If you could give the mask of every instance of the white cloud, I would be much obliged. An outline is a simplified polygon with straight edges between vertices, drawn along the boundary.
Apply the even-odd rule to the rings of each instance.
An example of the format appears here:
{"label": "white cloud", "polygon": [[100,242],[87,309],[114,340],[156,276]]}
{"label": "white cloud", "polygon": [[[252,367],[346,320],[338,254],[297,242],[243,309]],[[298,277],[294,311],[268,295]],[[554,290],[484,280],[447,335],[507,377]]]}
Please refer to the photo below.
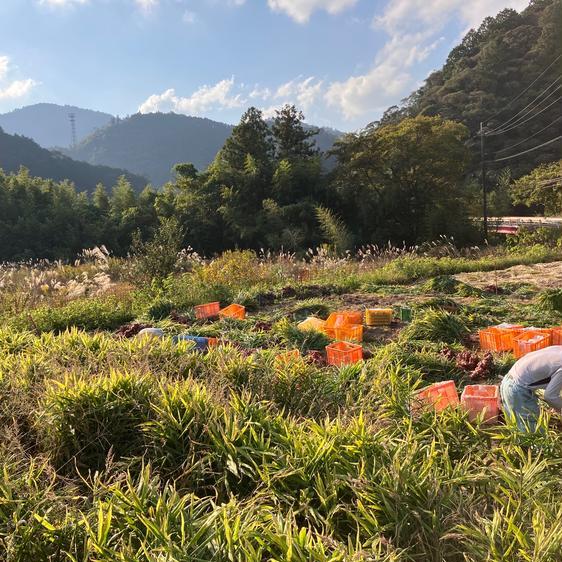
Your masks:
{"label": "white cloud", "polygon": [[278,104],[263,108],[261,109],[262,113],[264,119],[271,119],[275,118],[276,114],[276,112],[282,108],[284,104]]}
{"label": "white cloud", "polygon": [[485,17],[494,15],[502,9],[509,7],[520,10],[528,4],[527,0],[390,0],[382,14],[374,18],[373,26],[386,32],[390,37],[376,57],[372,68],[364,74],[350,77],[345,80],[331,84],[326,94],[326,100],[329,105],[337,107],[348,120],[368,115],[372,118],[376,117],[390,105],[397,103],[417,86],[418,82],[411,68],[426,59],[442,39],[440,35],[445,26],[453,19],[459,20],[466,28],[478,26]]}
{"label": "white cloud", "polygon": [[191,11],[187,10],[183,13],[182,20],[183,22],[187,24],[193,24],[197,21],[197,17],[195,13]]}
{"label": "white cloud", "polygon": [[160,0],[134,0],[138,8],[145,13],[149,13],[155,8],[159,5]]}
{"label": "white cloud", "polygon": [[38,83],[34,80],[29,78],[27,79],[13,80],[11,82],[7,81],[11,66],[9,57],[5,55],[0,55],[0,101],[20,99],[19,98],[26,96]]}
{"label": "white cloud", "polygon": [[169,89],[161,94],[156,94],[149,97],[139,108],[139,113],[169,112],[171,111],[191,115],[200,115],[212,110],[217,110],[239,108],[246,103],[241,94],[232,95],[231,91],[234,85],[234,78],[226,80],[222,80],[213,86],[204,86],[200,88],[188,97],[183,97],[177,96],[175,89]]}
{"label": "white cloud", "polygon": [[322,94],[323,85],[323,81],[317,81],[313,76],[300,81],[296,80],[290,81],[278,87],[274,95],[275,99],[283,99],[285,103],[294,103],[300,108],[307,112]]}
{"label": "white cloud", "polygon": [[348,120],[368,114],[379,113],[391,105],[396,103],[416,86],[416,80],[411,72],[412,66],[425,60],[440,41],[439,39],[427,44],[428,33],[419,33],[392,37],[377,56],[373,68],[365,74],[351,77],[345,81],[332,83],[327,91],[326,100],[329,105],[338,107]]}
{"label": "white cloud", "polygon": [[265,101],[271,98],[272,94],[271,90],[268,88],[261,88],[257,84],[254,89],[249,93],[249,97],[252,99],[260,99],[264,101]]}
{"label": "white cloud", "polygon": [[425,29],[441,29],[452,17],[456,17],[469,27],[478,27],[485,17],[495,15],[504,8],[512,8],[518,10],[525,8],[528,4],[528,0],[396,0],[390,0],[385,10],[381,16],[375,18],[374,23],[389,32],[395,33],[406,28],[420,27],[420,22]]}
{"label": "white cloud", "polygon": [[77,4],[84,4],[88,2],[88,0],[39,0],[39,4],[48,6],[53,7],[59,7],[57,8],[68,7]]}
{"label": "white cloud", "polygon": [[16,80],[12,82],[2,89],[0,86],[0,101],[18,99],[28,94],[38,83],[32,79],[27,79],[23,80]]}
{"label": "white cloud", "polygon": [[0,80],[4,79],[7,76],[9,68],[9,57],[5,56],[0,56]]}
{"label": "white cloud", "polygon": [[299,23],[306,23],[309,19],[313,12],[320,10],[324,10],[331,14],[336,14],[356,4],[358,0],[268,0],[268,5],[273,11],[284,12]]}

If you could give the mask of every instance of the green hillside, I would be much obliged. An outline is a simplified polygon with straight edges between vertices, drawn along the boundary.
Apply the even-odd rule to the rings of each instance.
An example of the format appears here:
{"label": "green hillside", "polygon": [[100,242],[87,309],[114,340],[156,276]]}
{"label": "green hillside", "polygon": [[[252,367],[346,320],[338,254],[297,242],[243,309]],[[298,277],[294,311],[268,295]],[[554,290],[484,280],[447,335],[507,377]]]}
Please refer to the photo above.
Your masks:
{"label": "green hillside", "polygon": [[0,115],[0,127],[10,134],[19,134],[32,139],[44,148],[61,147],[71,146],[72,138],[69,115],[74,113],[76,120],[76,132],[77,140],[81,141],[95,130],[108,124],[114,117],[107,113],[66,105],[61,105],[49,103],[40,103],[23,107]]}
{"label": "green hillside", "polygon": [[[231,125],[202,118],[169,113],[154,113],[152,114],[137,114],[123,120],[118,120],[94,133],[75,148],[64,152],[70,157],[97,165],[104,165],[123,168],[148,177],[154,185],[159,186],[172,179],[171,170],[176,163],[191,162],[200,170],[204,170],[213,160],[233,130]],[[316,139],[318,148],[323,151],[329,150],[341,133],[327,129],[321,129]]]}
{"label": "green hillside", "polygon": [[73,182],[79,190],[92,192],[97,184],[101,183],[108,187],[116,184],[119,177],[125,175],[136,191],[143,190],[147,182],[143,177],[130,173],[125,170],[79,162],[72,159],[60,153],[42,148],[31,139],[17,135],[9,135],[0,128],[0,168],[7,172],[16,172],[22,166],[30,170],[32,175],[51,179],[56,181],[69,180]]}
{"label": "green hillside", "polygon": [[[453,49],[443,67],[429,76],[422,87],[411,95],[401,107],[392,107],[386,113],[380,123],[396,122],[406,116],[425,115],[438,115],[464,123],[472,134],[477,134],[481,121],[485,123],[487,160],[497,161],[489,164],[492,171],[509,166],[517,177],[540,164],[560,159],[562,152],[562,142],[553,143],[515,158],[511,156],[534,148],[559,135],[562,127],[562,2],[558,0],[533,0],[527,9],[520,13],[510,9],[503,10],[494,18],[486,18],[478,29],[469,31],[460,44]],[[475,151],[479,149],[479,138],[474,138]]]}

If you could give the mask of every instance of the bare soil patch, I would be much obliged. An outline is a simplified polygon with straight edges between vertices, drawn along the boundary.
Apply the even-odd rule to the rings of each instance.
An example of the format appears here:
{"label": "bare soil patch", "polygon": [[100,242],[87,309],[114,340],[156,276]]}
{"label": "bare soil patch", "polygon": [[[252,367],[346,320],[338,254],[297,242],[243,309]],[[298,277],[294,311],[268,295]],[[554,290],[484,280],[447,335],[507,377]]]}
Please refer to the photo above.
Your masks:
{"label": "bare soil patch", "polygon": [[531,284],[540,288],[553,288],[562,286],[562,262],[552,262],[529,265],[518,265],[507,269],[484,272],[478,272],[459,274],[454,277],[458,280],[480,288],[495,285],[499,286],[511,283]]}

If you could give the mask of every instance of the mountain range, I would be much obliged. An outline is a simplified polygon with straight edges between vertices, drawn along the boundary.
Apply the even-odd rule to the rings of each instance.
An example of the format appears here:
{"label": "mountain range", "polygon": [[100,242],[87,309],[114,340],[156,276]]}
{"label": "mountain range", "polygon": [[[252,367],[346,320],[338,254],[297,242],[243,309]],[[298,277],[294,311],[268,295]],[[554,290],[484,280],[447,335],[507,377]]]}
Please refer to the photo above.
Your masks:
{"label": "mountain range", "polygon": [[148,182],[145,178],[122,169],[117,169],[105,166],[93,165],[83,162],[75,161],[59,152],[45,149],[27,137],[7,134],[0,127],[0,168],[6,172],[17,172],[22,166],[28,169],[33,176],[47,178],[57,181],[70,180],[82,191],[92,192],[99,182],[110,188],[116,184],[119,177],[125,175],[136,191],[142,190]]}
{"label": "mountain range", "polygon": [[[85,162],[94,166],[104,166],[128,171],[134,175],[144,177],[155,186],[159,187],[171,179],[173,165],[182,162],[191,162],[200,170],[206,169],[231,133],[234,126],[208,119],[171,113],[136,114],[122,119],[100,112],[68,106],[60,106],[53,104],[38,104],[25,107],[0,116],[0,125],[6,133],[23,135],[32,139],[43,147],[53,149],[74,160]],[[330,129],[321,129],[315,138],[318,148],[323,152],[328,151],[343,133]],[[76,123],[77,144],[72,147],[72,137],[69,117],[71,113],[75,115]]]}
{"label": "mountain range", "polygon": [[67,148],[71,146],[73,141],[70,120],[70,115],[74,115],[76,126],[76,141],[80,142],[96,130],[109,124],[115,118],[110,114],[68,105],[60,105],[49,103],[40,103],[13,110],[4,114],[0,114],[0,126],[6,133],[22,135],[31,139],[44,148],[62,147]]}
{"label": "mountain range", "polygon": [[[208,119],[172,113],[152,113],[150,114],[136,114],[122,120],[117,120],[95,132],[75,147],[65,150],[67,156],[96,165],[100,164],[117,167],[121,167],[149,178],[154,185],[159,186],[170,180],[172,167],[178,162],[191,162],[201,171],[207,168],[232,132],[234,126]],[[325,153],[343,133],[329,129],[320,129],[314,139],[319,149]]]}
{"label": "mountain range", "polygon": [[[485,136],[485,154],[490,178],[498,177],[509,166],[513,177],[519,177],[540,164],[555,161],[561,158],[560,142],[554,142],[559,134],[562,115],[559,80],[562,69],[562,0],[534,0],[522,13],[506,8],[494,18],[486,18],[478,29],[470,30],[459,44],[452,49],[443,67],[429,75],[424,84],[400,105],[390,108],[374,126],[400,122],[405,118],[420,115],[439,115],[465,124],[470,130],[474,154],[471,172],[477,175],[480,165],[478,128],[483,121]],[[9,171],[24,164],[34,173],[48,177],[73,179],[81,189],[89,189],[99,181],[109,186],[114,176],[127,170],[137,187],[142,182],[141,175],[158,188],[171,179],[171,170],[176,163],[190,162],[203,171],[212,161],[232,131],[234,126],[204,118],[169,113],[137,114],[121,119],[105,113],[69,106],[38,104],[0,115],[0,125],[4,130],[0,166]],[[318,147],[325,153],[343,133],[329,129],[320,129],[315,139]],[[69,116],[76,116],[76,141],[73,145]],[[16,133],[33,139],[44,149],[22,137],[8,139],[7,133]],[[58,153],[44,150],[59,146]],[[82,168],[74,160],[83,162]],[[27,152],[22,148],[27,141]]]}

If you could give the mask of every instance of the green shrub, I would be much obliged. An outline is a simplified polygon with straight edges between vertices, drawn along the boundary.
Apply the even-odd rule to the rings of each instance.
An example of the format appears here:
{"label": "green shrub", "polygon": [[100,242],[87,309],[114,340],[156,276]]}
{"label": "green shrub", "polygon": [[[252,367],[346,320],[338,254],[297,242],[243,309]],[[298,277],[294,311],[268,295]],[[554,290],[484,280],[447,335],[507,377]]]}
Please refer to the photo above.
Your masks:
{"label": "green shrub", "polygon": [[301,321],[310,316],[316,316],[322,318],[327,318],[331,311],[331,307],[320,299],[316,298],[314,299],[308,299],[300,302],[294,306],[291,310],[292,315],[295,321]]}
{"label": "green shrub", "polygon": [[436,382],[457,377],[462,374],[456,366],[455,362],[448,359],[441,354],[441,350],[445,347],[442,343],[438,343],[412,340],[407,342],[395,342],[384,346],[376,352],[372,360],[383,369],[387,368],[391,364],[402,364],[417,370],[423,375],[423,380],[427,382]]}
{"label": "green shrub", "polygon": [[89,380],[78,380],[70,378],[62,383],[52,383],[48,389],[36,421],[37,428],[41,435],[45,451],[51,455],[56,466],[64,472],[71,472],[75,465],[80,470],[100,470],[104,468],[109,452],[116,459],[142,453],[143,434],[142,426],[151,419],[151,402],[154,396],[153,382],[145,377],[132,374],[122,374],[114,373],[109,376],[102,376]]}
{"label": "green shrub", "polygon": [[422,289],[427,292],[433,292],[447,294],[456,294],[460,296],[479,296],[483,292],[470,285],[460,281],[449,275],[441,275],[443,276],[433,277],[423,284]]}
{"label": "green shrub", "polygon": [[536,299],[538,305],[542,310],[549,311],[553,311],[557,312],[562,313],[562,289],[548,289],[538,294]]}
{"label": "green shrub", "polygon": [[273,328],[274,333],[278,335],[283,343],[288,347],[297,348],[301,351],[315,350],[322,351],[331,341],[325,334],[313,330],[302,331],[298,329],[296,325],[291,323],[286,318],[277,322]]}
{"label": "green shrub", "polygon": [[455,342],[459,342],[470,333],[464,321],[460,317],[441,310],[430,309],[423,313],[417,314],[413,320],[400,334],[401,339],[406,341],[411,340],[425,340],[450,343]]}
{"label": "green shrub", "polygon": [[423,290],[427,292],[435,292],[447,294],[454,294],[457,292],[460,282],[448,275],[444,275],[430,278],[422,287]]}
{"label": "green shrub", "polygon": [[132,320],[134,316],[130,303],[121,301],[115,298],[92,298],[73,301],[61,307],[42,306],[26,314],[21,315],[13,322],[17,327],[33,330],[40,333],[49,331],[60,332],[73,327],[85,330],[112,330]]}
{"label": "green shrub", "polygon": [[134,232],[131,250],[133,258],[134,272],[133,281],[137,284],[144,285],[156,280],[160,282],[175,271],[178,260],[178,255],[182,247],[185,233],[176,218],[163,218],[151,241],[142,241],[140,231]]}
{"label": "green shrub", "polygon": [[166,298],[159,297],[150,302],[145,312],[145,314],[149,319],[158,321],[168,317],[174,308],[174,303]]}

